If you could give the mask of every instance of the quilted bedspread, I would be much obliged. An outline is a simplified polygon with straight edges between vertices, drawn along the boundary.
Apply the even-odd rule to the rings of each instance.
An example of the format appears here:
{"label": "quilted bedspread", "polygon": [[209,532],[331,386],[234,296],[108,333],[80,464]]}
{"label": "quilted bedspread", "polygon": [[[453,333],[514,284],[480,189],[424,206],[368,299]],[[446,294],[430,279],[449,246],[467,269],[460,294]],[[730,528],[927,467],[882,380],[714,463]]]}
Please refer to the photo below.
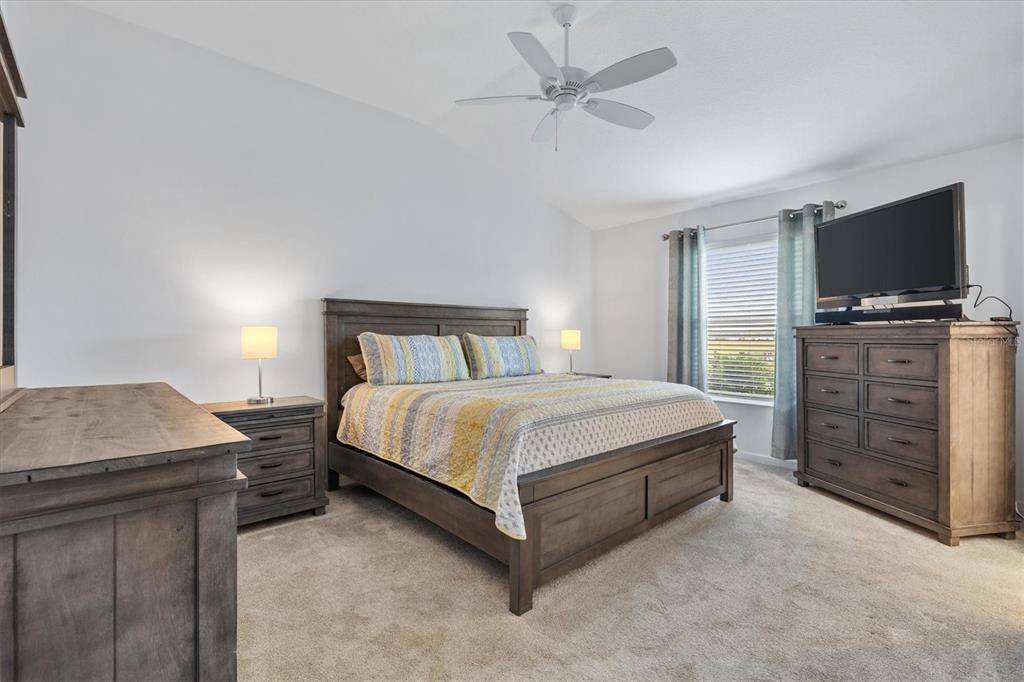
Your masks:
{"label": "quilted bedspread", "polygon": [[592,378],[563,374],[540,374],[531,376],[410,385],[374,386],[364,383],[351,388],[342,398],[343,411],[338,433],[339,441],[400,465],[464,493],[477,504],[495,512],[497,528],[514,539],[526,539],[526,529],[517,487],[519,475],[708,425],[723,419],[719,409],[703,392],[688,386],[661,382]]}

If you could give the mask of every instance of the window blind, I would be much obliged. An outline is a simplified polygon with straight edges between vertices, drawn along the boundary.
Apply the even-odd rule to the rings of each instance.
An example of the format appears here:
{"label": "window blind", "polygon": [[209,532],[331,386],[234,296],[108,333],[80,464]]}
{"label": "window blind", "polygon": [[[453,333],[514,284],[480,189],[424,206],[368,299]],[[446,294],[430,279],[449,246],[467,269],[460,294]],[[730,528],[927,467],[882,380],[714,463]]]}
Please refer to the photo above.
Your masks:
{"label": "window blind", "polygon": [[776,331],[777,239],[773,236],[742,243],[709,244],[706,253],[707,355],[708,364],[707,381],[709,391],[740,396],[771,397],[774,392],[775,343]]}

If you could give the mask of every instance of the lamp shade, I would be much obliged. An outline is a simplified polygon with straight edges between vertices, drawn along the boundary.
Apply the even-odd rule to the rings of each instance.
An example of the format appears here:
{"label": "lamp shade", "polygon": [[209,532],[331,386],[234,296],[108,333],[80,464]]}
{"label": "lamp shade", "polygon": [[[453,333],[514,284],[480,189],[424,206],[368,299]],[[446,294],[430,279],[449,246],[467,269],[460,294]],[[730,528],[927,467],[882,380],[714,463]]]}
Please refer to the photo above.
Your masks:
{"label": "lamp shade", "polygon": [[561,332],[561,349],[575,351],[581,349],[581,331],[577,329],[563,329]]}
{"label": "lamp shade", "polygon": [[241,331],[241,359],[263,359],[276,358],[278,353],[278,329],[273,326],[242,326]]}

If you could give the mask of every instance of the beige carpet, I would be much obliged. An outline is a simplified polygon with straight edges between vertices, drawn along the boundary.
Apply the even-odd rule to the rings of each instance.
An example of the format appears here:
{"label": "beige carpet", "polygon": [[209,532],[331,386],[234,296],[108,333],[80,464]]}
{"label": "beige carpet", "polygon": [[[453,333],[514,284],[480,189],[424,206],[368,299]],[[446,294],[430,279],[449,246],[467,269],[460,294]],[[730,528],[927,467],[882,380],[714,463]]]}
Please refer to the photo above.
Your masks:
{"label": "beige carpet", "polygon": [[788,469],[760,458],[737,458],[735,501],[709,501],[536,592],[534,610],[518,618],[508,612],[506,573],[498,563],[383,498],[355,485],[333,494],[325,517],[308,514],[245,529],[239,539],[239,680],[388,679],[892,679],[1024,679],[1024,541],[967,537],[958,549],[946,547],[924,532],[817,490],[797,487]]}

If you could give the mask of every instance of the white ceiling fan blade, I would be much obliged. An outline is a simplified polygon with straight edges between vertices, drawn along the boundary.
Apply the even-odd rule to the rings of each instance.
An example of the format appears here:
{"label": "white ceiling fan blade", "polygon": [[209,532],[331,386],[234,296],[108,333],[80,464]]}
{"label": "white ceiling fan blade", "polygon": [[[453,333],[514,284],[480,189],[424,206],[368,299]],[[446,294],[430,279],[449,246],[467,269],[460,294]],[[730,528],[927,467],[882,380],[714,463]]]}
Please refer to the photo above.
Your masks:
{"label": "white ceiling fan blade", "polygon": [[555,135],[556,127],[556,122],[555,118],[558,110],[554,108],[545,115],[537,126],[531,138],[532,143],[545,143],[551,141]]}
{"label": "white ceiling fan blade", "polygon": [[616,63],[598,72],[585,81],[583,85],[592,91],[606,91],[635,83],[659,74],[677,65],[675,55],[667,48],[659,48],[654,50],[636,55]]}
{"label": "white ceiling fan blade", "polygon": [[456,105],[462,106],[481,105],[538,100],[543,99],[538,95],[513,95],[509,96],[498,96],[460,99],[455,101]]}
{"label": "white ceiling fan blade", "polygon": [[615,124],[635,129],[644,129],[655,120],[655,116],[643,110],[614,101],[591,98],[583,105],[583,109],[594,116]]}
{"label": "white ceiling fan blade", "polygon": [[550,54],[544,47],[530,32],[511,32],[507,34],[515,48],[529,65],[543,78],[554,80],[560,84],[564,83],[561,71]]}

